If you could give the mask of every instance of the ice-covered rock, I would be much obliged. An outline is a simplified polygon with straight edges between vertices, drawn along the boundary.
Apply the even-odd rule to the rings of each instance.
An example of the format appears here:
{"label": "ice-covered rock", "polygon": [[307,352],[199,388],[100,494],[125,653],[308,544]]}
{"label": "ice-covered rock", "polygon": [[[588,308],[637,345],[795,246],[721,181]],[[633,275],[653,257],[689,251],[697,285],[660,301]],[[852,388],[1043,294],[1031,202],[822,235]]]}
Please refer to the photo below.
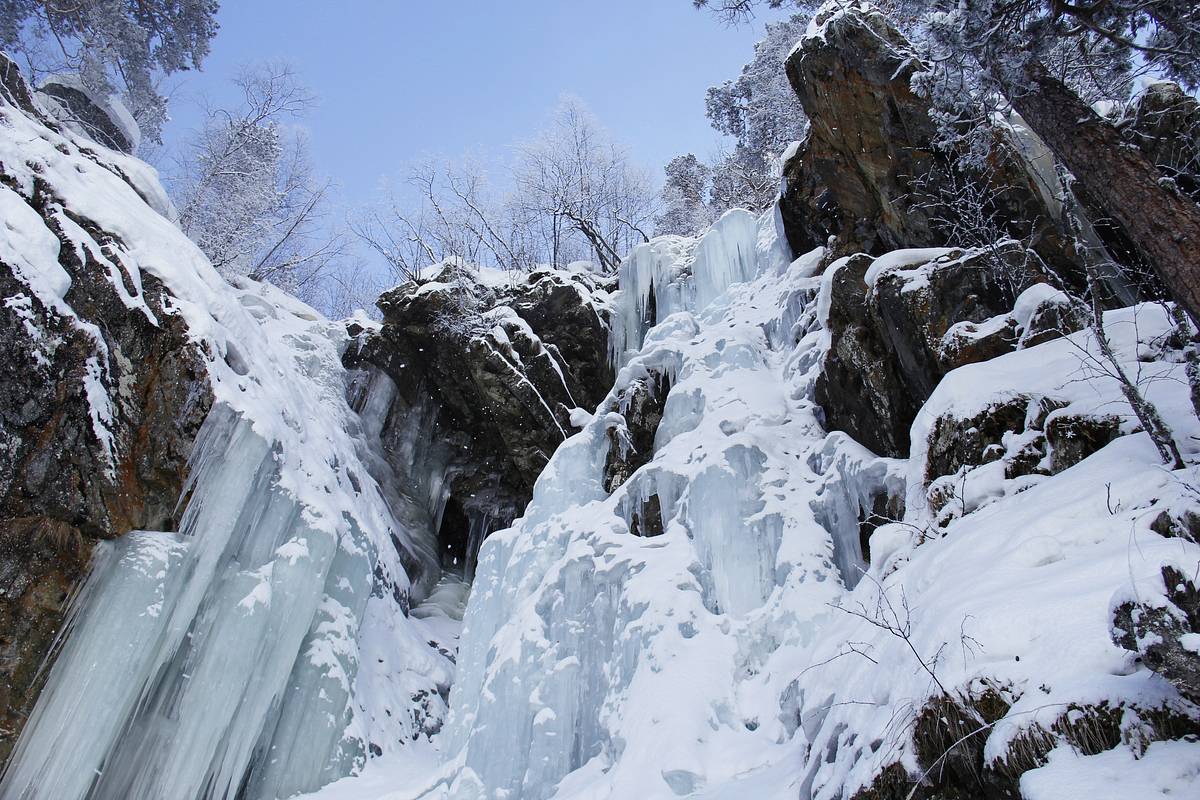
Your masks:
{"label": "ice-covered rock", "polygon": [[[432,527],[404,510],[406,497],[379,466],[378,387],[367,387],[357,412],[347,402],[349,376],[341,363],[346,329],[268,285],[226,282],[163,212],[162,193],[145,165],[79,137],[43,115],[17,77],[6,70],[0,129],[0,280],[3,284],[4,476],[0,521],[6,538],[2,624],[10,670],[6,732],[19,712],[29,714],[0,783],[0,796],[49,800],[117,798],[278,798],[317,788],[377,755],[439,728],[453,668],[451,654],[433,643],[445,636],[405,611],[424,594],[404,567],[432,560]],[[39,693],[31,679],[54,634],[49,607],[69,599],[67,622]],[[80,587],[81,562],[94,545],[93,567]]]}
{"label": "ice-covered rock", "polygon": [[0,54],[3,85],[0,113],[5,121],[0,146],[0,310],[0,576],[0,755],[6,755],[37,693],[39,669],[63,620],[62,602],[79,584],[96,541],[139,529],[171,529],[178,524],[178,503],[192,442],[213,400],[203,350],[176,309],[178,301],[161,277],[139,266],[138,241],[74,201],[85,191],[94,205],[125,203],[130,215],[159,216],[138,199],[147,185],[127,158],[115,153],[87,159],[93,142],[55,135],[40,123],[51,123],[12,63]]}

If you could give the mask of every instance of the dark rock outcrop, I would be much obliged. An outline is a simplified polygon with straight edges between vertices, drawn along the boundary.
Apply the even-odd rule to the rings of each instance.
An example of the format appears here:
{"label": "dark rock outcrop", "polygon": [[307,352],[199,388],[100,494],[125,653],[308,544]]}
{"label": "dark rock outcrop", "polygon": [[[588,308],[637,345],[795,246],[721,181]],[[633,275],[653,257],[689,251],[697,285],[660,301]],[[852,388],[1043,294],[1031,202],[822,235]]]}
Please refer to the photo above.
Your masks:
{"label": "dark rock outcrop", "polygon": [[601,296],[606,280],[592,274],[541,269],[500,286],[479,281],[471,271],[448,266],[431,281],[406,283],[383,294],[378,302],[385,319],[378,331],[363,332],[346,356],[347,367],[373,365],[394,380],[401,407],[412,408],[428,397],[436,407],[435,436],[453,446],[447,473],[451,500],[466,515],[487,515],[492,529],[504,525],[523,510],[531,495],[533,483],[559,444],[572,433],[571,411],[576,408],[594,409],[607,392],[614,378],[609,364],[606,310],[592,295]]}
{"label": "dark rock outcrop", "polygon": [[655,434],[661,421],[670,387],[664,376],[656,375],[645,378],[635,379],[622,393],[619,405],[624,425],[613,425],[607,429],[610,446],[605,466],[604,487],[610,494],[626,482],[631,475],[653,458]]}
{"label": "dark rock outcrop", "polygon": [[1161,569],[1161,596],[1143,603],[1131,600],[1117,604],[1113,611],[1111,628],[1113,640],[1119,647],[1138,653],[1144,664],[1176,687],[1182,695],[1195,703],[1200,703],[1200,655],[1195,644],[1200,638],[1200,591],[1192,576],[1175,565],[1166,564]]}
{"label": "dark rock outcrop", "polygon": [[108,148],[129,154],[134,152],[138,143],[134,137],[134,132],[121,125],[116,118],[119,112],[107,102],[98,101],[74,76],[54,76],[42,82],[37,91],[40,100],[62,123]]}
{"label": "dark rock outcrop", "polygon": [[1011,740],[1001,756],[988,759],[986,749],[992,726],[1002,719],[1022,694],[1011,686],[978,680],[951,693],[935,695],[916,713],[911,730],[919,774],[910,774],[900,762],[894,762],[878,772],[873,782],[853,795],[853,800],[1016,800],[1023,797],[1020,786],[1022,774],[1045,765],[1052,750],[1066,743],[1080,755],[1095,755],[1135,741],[1142,747],[1156,741],[1176,739],[1196,734],[1196,721],[1168,705],[1148,706],[1103,701],[1094,704],[1070,703],[1049,725],[1032,724]]}
{"label": "dark rock outcrop", "polygon": [[929,436],[924,467],[926,495],[940,525],[969,513],[989,501],[985,498],[967,497],[966,487],[974,471],[998,462],[1001,467],[997,476],[1006,486],[994,488],[1005,493],[1021,491],[1029,482],[1029,477],[1055,475],[1083,461],[1122,435],[1122,419],[1116,415],[1072,410],[1066,400],[1047,396],[1019,394],[1005,399],[999,399],[971,415],[944,414],[935,421]]}
{"label": "dark rock outcrop", "polygon": [[[193,439],[212,402],[202,354],[190,340],[182,319],[171,311],[174,300],[157,280],[144,275],[139,291],[116,258],[102,264],[93,250],[77,248],[62,226],[77,225],[101,247],[122,247],[116,236],[77,214],[38,180],[26,186],[12,176],[18,165],[0,164],[0,189],[23,203],[59,242],[58,265],[71,280],[58,304],[30,285],[21,265],[0,258],[0,404],[0,758],[4,758],[37,694],[39,671],[62,622],[63,602],[84,576],[95,542],[136,529],[173,530]],[[0,58],[0,125],[6,113],[38,114],[30,92],[11,63]]]}
{"label": "dark rock outcrop", "polygon": [[1015,349],[1020,338],[1016,321],[1002,318],[1015,304],[1014,287],[1037,278],[1024,272],[1023,249],[1014,243],[1011,247],[979,251],[953,251],[932,261],[920,259],[912,266],[884,270],[869,287],[864,280],[875,259],[857,254],[838,267],[832,277],[828,325],[832,343],[816,387],[816,398],[825,413],[826,427],[844,431],[881,455],[901,457],[908,454],[909,428],[918,410],[945,374],[959,366],[989,359]]}
{"label": "dark rock outcrop", "polygon": [[[832,241],[837,255],[862,251],[877,255],[899,248],[974,245],[1008,236],[1026,241],[1051,267],[1072,274],[1072,255],[1034,170],[1013,142],[999,134],[986,168],[974,168],[938,146],[939,133],[928,100],[913,91],[912,79],[925,68],[904,36],[880,12],[826,7],[816,19],[821,33],[804,38],[787,60],[787,74],[811,123],[807,137],[785,164],[781,212],[789,242],[797,254]],[[977,198],[991,232],[978,230],[981,220],[957,220],[953,201],[969,194]],[[962,241],[963,231],[973,231],[981,241]]]}

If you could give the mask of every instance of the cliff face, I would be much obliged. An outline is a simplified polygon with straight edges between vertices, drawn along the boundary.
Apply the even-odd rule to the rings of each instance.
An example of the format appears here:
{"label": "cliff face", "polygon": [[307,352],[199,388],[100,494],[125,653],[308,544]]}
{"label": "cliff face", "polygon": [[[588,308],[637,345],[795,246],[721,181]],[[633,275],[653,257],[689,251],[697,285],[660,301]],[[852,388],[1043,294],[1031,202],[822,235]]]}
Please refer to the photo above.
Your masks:
{"label": "cliff face", "polygon": [[[127,269],[121,254],[129,245],[101,222],[79,215],[37,172],[58,166],[41,163],[27,179],[26,154],[7,145],[0,155],[0,192],[6,236],[0,251],[0,386],[0,630],[0,758],[6,755],[37,693],[36,674],[60,626],[65,601],[83,579],[94,542],[138,529],[174,530],[192,442],[213,400],[199,349],[172,308],[177,301],[157,279]],[[0,61],[5,103],[0,116],[23,112],[53,127],[9,61]],[[138,192],[154,191],[120,172],[119,162],[106,165]],[[81,157],[91,157],[86,141],[75,144]]]}
{"label": "cliff face", "polygon": [[413,580],[438,569],[428,516],[399,493],[380,462],[378,432],[348,404],[343,352],[350,343],[345,327],[265,283],[225,280],[172,221],[172,209],[150,167],[103,146],[49,115],[9,62],[0,65],[0,330],[4,353],[0,407],[0,654],[3,660],[5,763],[0,796],[60,800],[105,797],[282,797],[317,788],[362,766],[366,759],[436,731],[445,713],[454,635],[453,597],[419,617],[409,612],[433,587]]}
{"label": "cliff face", "polygon": [[[1161,305],[1133,303],[1102,315],[1110,361],[1067,290],[1079,279],[1035,142],[1013,123],[991,168],[973,172],[937,149],[928,105],[909,88],[918,63],[879,13],[827,10],[787,63],[814,128],[787,164],[780,205],[759,218],[735,209],[699,238],[660,237],[635,249],[614,278],[550,268],[515,277],[448,263],[382,295],[383,321],[333,322],[266,285],[224,282],[169,221],[169,204],[139,162],[92,145],[48,115],[8,61],[0,61],[0,724],[10,742],[23,733],[0,793],[39,800],[178,796],[269,799],[317,789],[378,759],[395,759],[399,772],[328,789],[328,799],[421,791],[426,798],[797,797],[807,800],[1034,797],[1078,774],[1117,776],[1142,797],[1165,775],[1199,770],[1200,506],[1195,467],[1166,470],[1113,376],[1117,367],[1133,375],[1173,428],[1189,465],[1200,461],[1200,427],[1187,396],[1184,343]],[[1128,141],[1184,172],[1196,106],[1158,86],[1122,124]],[[944,215],[948,192],[987,195],[989,225],[964,242]],[[36,677],[75,590],[71,626],[40,697]],[[440,763],[417,767],[430,743]]]}
{"label": "cliff face", "polygon": [[[902,248],[978,244],[1008,236],[1026,241],[1050,267],[1070,276],[1075,272],[1074,257],[1060,227],[1053,197],[1058,191],[1052,163],[1017,124],[998,137],[987,164],[969,164],[937,145],[940,137],[929,100],[913,91],[913,78],[924,68],[911,45],[882,13],[827,6],[819,12],[808,35],[798,43],[786,62],[787,75],[811,123],[808,136],[785,162],[781,211],[790,244],[799,254],[834,238],[837,255],[865,252],[874,255]],[[971,198],[980,210],[976,218],[962,218],[954,204]],[[961,241],[964,233],[976,240]]]}
{"label": "cliff face", "polygon": [[447,265],[434,270],[421,283],[409,282],[384,293],[378,302],[385,319],[379,328],[361,332],[346,356],[347,366],[381,369],[396,385],[396,395],[382,435],[394,445],[384,448],[397,469],[405,470],[404,436],[397,438],[395,428],[409,424],[415,408],[431,417],[426,437],[444,444],[444,477],[435,505],[449,512],[438,512],[444,549],[458,557],[472,525],[483,526],[465,546],[474,551],[482,535],[506,525],[526,507],[535,480],[556,449],[575,429],[572,410],[594,408],[611,384],[606,297],[613,284],[594,274],[545,269],[514,276]]}

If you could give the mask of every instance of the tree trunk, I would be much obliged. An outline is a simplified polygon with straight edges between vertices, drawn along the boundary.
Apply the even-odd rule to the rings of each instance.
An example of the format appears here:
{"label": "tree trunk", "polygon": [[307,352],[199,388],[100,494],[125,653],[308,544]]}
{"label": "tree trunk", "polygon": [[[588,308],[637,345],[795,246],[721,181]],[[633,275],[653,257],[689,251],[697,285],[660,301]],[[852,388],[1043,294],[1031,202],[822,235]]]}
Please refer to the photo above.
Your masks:
{"label": "tree trunk", "polygon": [[1076,179],[1075,187],[1090,203],[1116,222],[1126,233],[1172,295],[1194,321],[1200,321],[1200,206],[1165,183],[1159,169],[1137,149],[1123,141],[1116,128],[1099,115],[1036,60],[1026,69],[1027,87],[1005,87],[1011,103],[1027,124],[1045,142]]}

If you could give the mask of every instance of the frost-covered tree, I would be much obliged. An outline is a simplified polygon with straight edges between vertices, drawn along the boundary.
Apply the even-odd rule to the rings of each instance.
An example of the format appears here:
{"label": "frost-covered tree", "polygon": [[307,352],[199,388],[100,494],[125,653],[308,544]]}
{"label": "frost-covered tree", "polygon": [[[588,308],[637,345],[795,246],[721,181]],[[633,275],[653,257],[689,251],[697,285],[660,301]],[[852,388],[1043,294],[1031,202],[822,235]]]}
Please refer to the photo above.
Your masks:
{"label": "frost-covered tree", "polygon": [[594,260],[603,270],[612,271],[632,245],[644,241],[655,212],[656,193],[647,174],[633,164],[579,101],[565,101],[556,111],[549,126],[533,139],[516,147],[514,162],[493,167],[499,174],[498,186],[489,181],[484,159],[429,160],[411,167],[403,181],[374,206],[358,214],[350,227],[360,240],[384,259],[396,281],[420,280],[424,268],[437,264],[468,264],[520,273],[542,263],[560,267],[573,261]]}
{"label": "frost-covered tree", "polygon": [[[702,191],[681,194],[673,181],[700,178],[686,156],[679,156],[667,165],[662,201],[670,211],[658,221],[658,232],[684,233],[692,230],[691,220],[712,220],[730,208],[739,207],[759,212],[770,206],[778,190],[782,155],[790,143],[803,137],[808,122],[782,67],[785,58],[806,29],[808,14],[796,14],[788,19],[766,25],[764,36],[755,46],[753,59],[743,67],[738,77],[707,89],[706,113],[714,129],[733,143],[719,152],[704,167]],[[754,4],[731,1],[718,4],[696,3],[697,7],[707,7],[733,22],[750,15]],[[801,8],[808,3],[787,3]],[[772,3],[770,7],[780,7],[783,3]],[[686,175],[685,168],[694,172]],[[690,201],[690,210],[684,211]]]}
{"label": "frost-covered tree", "polygon": [[35,80],[49,73],[68,71],[78,73],[87,88],[102,96],[119,92],[146,137],[157,142],[166,116],[166,99],[155,85],[159,77],[200,66],[208,52],[210,41],[217,31],[218,0],[0,0],[0,48],[20,55]]}
{"label": "frost-covered tree", "polygon": [[931,66],[924,85],[953,125],[963,122],[956,110],[982,104],[985,116],[993,95],[1002,96],[1076,177],[1074,188],[1089,204],[1120,227],[1178,302],[1196,319],[1200,319],[1200,267],[1194,255],[1200,244],[1200,207],[1177,187],[1150,159],[1126,145],[1116,127],[1091,107],[1085,82],[1064,72],[1060,64],[1065,52],[1068,65],[1096,63],[1109,72],[1133,61],[1192,87],[1200,83],[1200,6],[1174,0],[1098,0],[1088,3],[1066,3],[1055,0],[985,1],[962,4],[952,0],[930,0],[923,23]]}
{"label": "frost-covered tree", "polygon": [[706,114],[715,130],[732,138],[735,143],[735,158],[739,151],[745,151],[747,157],[738,159],[747,162],[756,159],[774,163],[790,143],[803,137],[807,124],[807,120],[783,68],[784,60],[805,31],[809,18],[808,14],[796,14],[786,20],[768,24],[762,39],[754,45],[754,58],[743,67],[738,77],[707,89]]}
{"label": "frost-covered tree", "polygon": [[526,212],[549,221],[551,263],[561,264],[573,241],[584,241],[604,271],[614,270],[625,253],[634,245],[647,238],[645,231],[654,216],[655,194],[649,175],[633,164],[625,151],[614,143],[595,118],[578,101],[568,99],[557,110],[550,125],[536,138],[520,147],[515,175],[518,197]]}
{"label": "frost-covered tree", "polygon": [[323,224],[331,185],[314,177],[304,138],[289,126],[313,104],[313,97],[286,64],[266,64],[242,69],[235,81],[242,95],[237,107],[206,106],[204,124],[191,136],[171,186],[179,212],[179,225],[206,253],[216,268],[226,276],[245,275],[270,282],[303,296],[329,271],[343,250],[343,238]]}
{"label": "frost-covered tree", "polygon": [[673,158],[664,168],[665,179],[661,195],[661,209],[655,220],[655,230],[659,233],[670,233],[682,235],[695,235],[712,223],[714,217],[709,200],[711,188],[711,170],[692,153]]}
{"label": "frost-covered tree", "polygon": [[428,160],[411,166],[402,186],[388,191],[383,201],[359,214],[351,224],[352,231],[368,247],[382,257],[394,281],[419,281],[424,268],[439,263],[463,263],[515,272],[528,270],[537,262],[539,232],[536,219],[528,219],[510,198],[492,192],[480,160],[465,158],[453,162],[446,160]]}

